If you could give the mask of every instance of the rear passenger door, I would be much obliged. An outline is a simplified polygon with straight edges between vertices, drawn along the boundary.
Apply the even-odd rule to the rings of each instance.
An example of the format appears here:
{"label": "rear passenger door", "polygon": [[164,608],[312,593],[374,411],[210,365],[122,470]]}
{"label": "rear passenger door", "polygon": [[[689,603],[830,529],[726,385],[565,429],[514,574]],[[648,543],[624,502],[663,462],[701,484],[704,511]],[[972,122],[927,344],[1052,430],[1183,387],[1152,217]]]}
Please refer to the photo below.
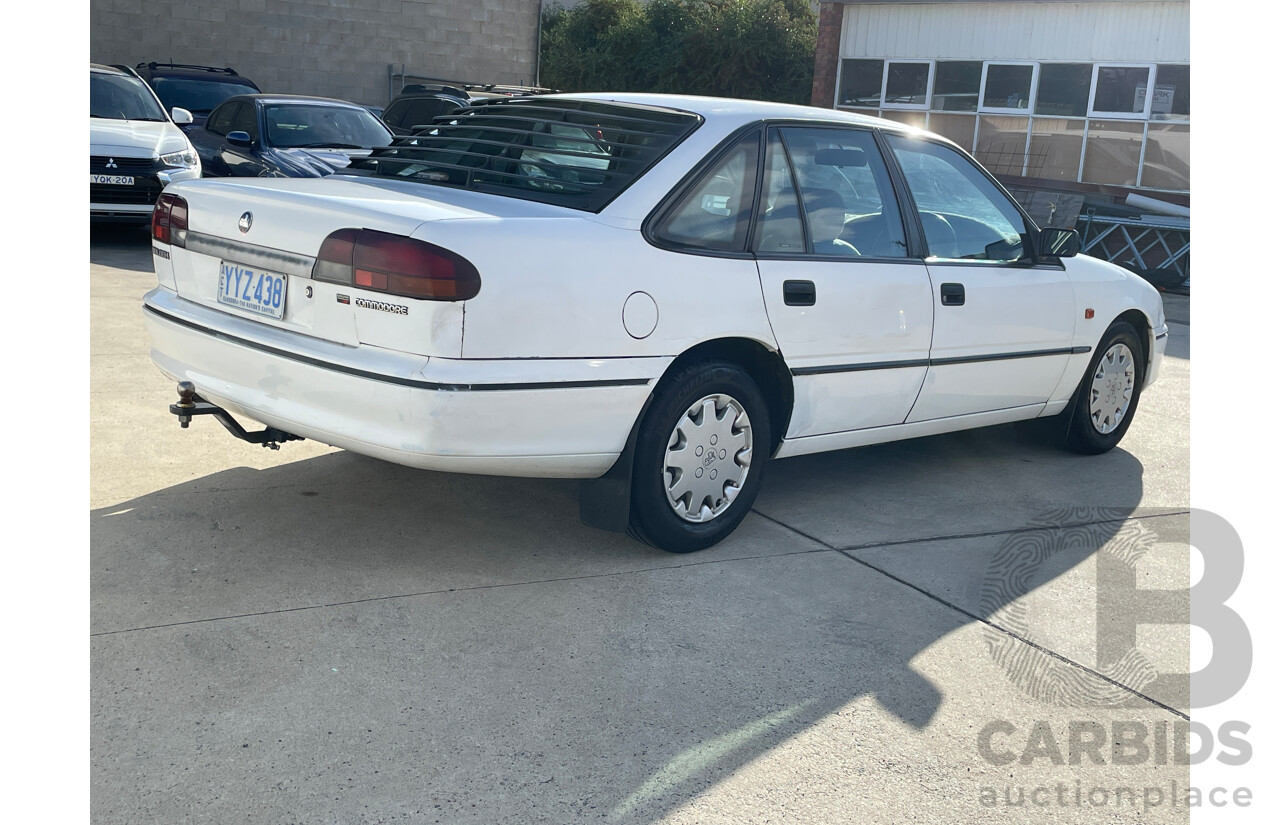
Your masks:
{"label": "rear passenger door", "polygon": [[909,257],[907,237],[887,164],[871,130],[848,127],[781,126],[769,130],[764,165],[763,185],[752,243],[768,315],[777,341],[794,378],[795,404],[787,439],[902,423],[907,418],[927,373],[934,306],[930,276],[922,259]]}

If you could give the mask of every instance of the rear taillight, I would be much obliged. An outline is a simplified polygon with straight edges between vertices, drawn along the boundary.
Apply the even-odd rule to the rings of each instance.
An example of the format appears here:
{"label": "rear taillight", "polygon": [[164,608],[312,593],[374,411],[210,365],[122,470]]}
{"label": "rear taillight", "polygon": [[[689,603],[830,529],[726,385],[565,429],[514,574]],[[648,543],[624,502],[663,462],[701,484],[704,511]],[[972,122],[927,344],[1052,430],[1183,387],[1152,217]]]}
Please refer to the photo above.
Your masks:
{"label": "rear taillight", "polygon": [[323,241],[312,272],[313,279],[419,299],[450,301],[468,300],[476,296],[480,288],[480,278],[477,270],[469,261],[453,252],[423,241],[373,230],[348,228],[334,231]]}
{"label": "rear taillight", "polygon": [[163,243],[185,248],[185,243],[188,226],[188,204],[183,198],[172,194],[161,194],[153,208],[152,225],[152,238]]}

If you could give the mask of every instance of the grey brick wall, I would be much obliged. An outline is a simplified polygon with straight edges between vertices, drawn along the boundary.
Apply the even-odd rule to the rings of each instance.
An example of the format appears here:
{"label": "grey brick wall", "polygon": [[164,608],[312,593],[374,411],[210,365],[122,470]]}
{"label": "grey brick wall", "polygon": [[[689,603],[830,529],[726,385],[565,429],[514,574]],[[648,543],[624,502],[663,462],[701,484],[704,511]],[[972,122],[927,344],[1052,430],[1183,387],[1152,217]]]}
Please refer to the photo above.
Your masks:
{"label": "grey brick wall", "polygon": [[286,0],[91,0],[90,62],[135,65],[149,60],[231,67],[254,80],[264,91],[329,96],[377,106],[388,103],[388,64],[402,65],[410,74],[482,82],[533,84],[536,67],[536,45],[539,2],[532,0]]}

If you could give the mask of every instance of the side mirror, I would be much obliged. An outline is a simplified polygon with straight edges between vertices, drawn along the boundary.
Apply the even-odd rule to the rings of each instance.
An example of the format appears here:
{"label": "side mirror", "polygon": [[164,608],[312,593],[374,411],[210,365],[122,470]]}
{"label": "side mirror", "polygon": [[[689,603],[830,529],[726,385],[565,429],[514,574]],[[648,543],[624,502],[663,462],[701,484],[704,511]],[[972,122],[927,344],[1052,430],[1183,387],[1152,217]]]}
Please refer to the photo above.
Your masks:
{"label": "side mirror", "polygon": [[1041,230],[1038,239],[1038,251],[1040,256],[1049,256],[1063,258],[1076,256],[1081,250],[1082,241],[1078,232],[1073,229],[1056,228],[1050,227]]}
{"label": "side mirror", "polygon": [[192,124],[194,120],[192,113],[188,110],[178,107],[171,109],[171,118],[175,124],[180,126]]}
{"label": "side mirror", "polygon": [[251,147],[253,143],[252,139],[248,133],[240,130],[229,132],[226,138],[228,143],[234,146],[245,148]]}

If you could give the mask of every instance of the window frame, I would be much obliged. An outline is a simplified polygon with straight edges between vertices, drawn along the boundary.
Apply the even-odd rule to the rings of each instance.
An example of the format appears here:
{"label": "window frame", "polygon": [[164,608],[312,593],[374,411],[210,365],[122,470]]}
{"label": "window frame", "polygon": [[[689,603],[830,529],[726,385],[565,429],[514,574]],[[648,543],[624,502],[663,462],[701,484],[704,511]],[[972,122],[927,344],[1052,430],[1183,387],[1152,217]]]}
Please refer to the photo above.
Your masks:
{"label": "window frame", "polygon": [[[987,267],[1042,268],[1062,270],[1065,266],[1060,258],[1040,255],[1037,239],[1041,228],[1005,186],[968,152],[948,141],[925,134],[900,133],[877,128],[876,132],[882,153],[887,158],[899,200],[899,208],[904,210],[904,221],[908,230],[909,254],[915,259],[924,261],[929,267],[952,266],[968,267],[979,266]],[[1007,200],[1021,217],[1028,231],[1028,257],[1012,261],[940,258],[930,257],[919,209],[912,194],[904,172],[888,139],[891,136],[933,144],[956,153],[994,186],[997,192]]]}
{"label": "window frame", "polygon": [[[1157,63],[1099,62],[1094,61],[1087,114],[1087,118],[1099,120],[1120,120],[1149,121],[1154,97],[1153,92]],[[1096,110],[1096,100],[1100,71],[1105,68],[1147,68],[1146,90],[1143,111],[1139,112],[1115,112]]]}
{"label": "window frame", "polygon": [[[1039,61],[1029,60],[995,59],[993,60],[984,60],[981,80],[978,97],[978,105],[977,114],[988,114],[1017,115],[1031,117],[1035,109],[1039,78]],[[990,68],[994,66],[1030,67],[1032,71],[1028,89],[1028,101],[1026,108],[986,106],[985,102]]]}
{"label": "window frame", "polygon": [[[882,127],[844,122],[796,120],[776,120],[763,123],[765,129],[751,230],[747,249],[759,260],[820,261],[836,261],[874,263],[923,263],[922,244],[916,234],[916,220],[906,214],[905,185],[895,161],[886,156],[887,148],[882,138],[885,131]],[[891,202],[896,210],[906,246],[904,256],[885,256],[867,255],[845,256],[818,255],[812,252],[812,240],[808,214],[804,205],[803,187],[799,183],[791,150],[782,134],[786,129],[802,129],[855,131],[869,134],[887,178],[888,189],[877,187],[882,203]],[[759,240],[761,211],[763,206],[768,144],[774,137],[778,138],[796,196],[804,248],[800,253],[756,251]]]}
{"label": "window frame", "polygon": [[[761,196],[767,133],[765,121],[757,121],[740,127],[725,138],[719,145],[700,160],[662,199],[643,221],[641,227],[641,235],[651,246],[674,252],[711,257],[752,260],[756,257],[751,248],[756,229],[758,204]],[[755,159],[755,178],[748,215],[748,224],[741,250],[723,250],[681,243],[662,236],[660,231],[691,190],[702,182],[706,174],[722,163],[743,143],[754,137],[757,141],[757,155]]]}
{"label": "window frame", "polygon": [[[833,104],[834,108],[848,111],[857,110],[878,109],[882,106],[887,75],[886,64],[890,61],[886,58],[864,57],[851,57],[847,58],[839,58],[838,62]],[[879,97],[873,105],[865,103],[843,103],[840,99],[843,88],[845,63],[849,61],[879,61],[881,65],[881,81]]]}
{"label": "window frame", "polygon": [[[885,58],[883,62],[882,79],[879,108],[889,110],[928,111],[931,105],[934,83],[936,61],[920,59],[895,59]],[[890,76],[890,67],[895,64],[914,65],[923,65],[927,66],[926,86],[924,94],[925,102],[920,104],[910,103],[888,103],[887,89]]]}

